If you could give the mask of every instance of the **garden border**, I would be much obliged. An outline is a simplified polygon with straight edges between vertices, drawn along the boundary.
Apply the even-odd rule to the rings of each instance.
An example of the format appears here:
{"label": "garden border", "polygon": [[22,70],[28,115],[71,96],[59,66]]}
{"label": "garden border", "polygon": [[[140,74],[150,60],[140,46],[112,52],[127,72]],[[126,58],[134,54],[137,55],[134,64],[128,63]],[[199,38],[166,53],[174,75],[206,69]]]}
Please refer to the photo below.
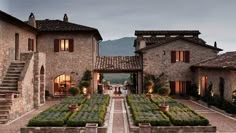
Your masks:
{"label": "garden border", "polygon": [[[210,132],[215,133],[216,131],[216,126],[150,126],[151,129],[150,130],[149,129],[150,133],[159,132],[163,133],[176,132],[182,133],[183,132]],[[142,133],[141,130],[142,129],[138,126],[135,126],[133,122],[132,115],[130,112],[129,108],[130,108],[127,103],[127,99],[125,97],[124,101],[126,112],[127,112],[128,126],[130,133]],[[147,133],[146,131],[145,133]]]}

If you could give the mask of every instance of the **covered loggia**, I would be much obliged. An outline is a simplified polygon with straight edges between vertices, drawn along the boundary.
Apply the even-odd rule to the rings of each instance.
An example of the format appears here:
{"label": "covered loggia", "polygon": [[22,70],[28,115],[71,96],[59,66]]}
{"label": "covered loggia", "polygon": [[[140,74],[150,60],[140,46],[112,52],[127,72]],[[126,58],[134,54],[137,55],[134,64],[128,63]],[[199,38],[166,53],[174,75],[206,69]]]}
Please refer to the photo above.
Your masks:
{"label": "covered loggia", "polygon": [[94,90],[96,93],[98,89],[98,85],[101,81],[99,79],[99,75],[102,73],[128,73],[133,75],[133,86],[135,90],[134,92],[137,93],[142,93],[143,80],[142,79],[142,67],[141,58],[138,56],[97,56],[96,59],[94,72],[93,76],[94,75],[93,79],[94,81]]}

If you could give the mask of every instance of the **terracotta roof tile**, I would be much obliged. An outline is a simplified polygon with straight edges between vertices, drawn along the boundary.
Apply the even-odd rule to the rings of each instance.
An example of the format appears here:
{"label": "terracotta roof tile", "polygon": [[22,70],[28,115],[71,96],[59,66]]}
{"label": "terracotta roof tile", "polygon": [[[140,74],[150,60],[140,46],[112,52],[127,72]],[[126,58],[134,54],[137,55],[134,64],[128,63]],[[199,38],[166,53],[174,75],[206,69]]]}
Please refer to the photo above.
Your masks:
{"label": "terracotta roof tile", "polygon": [[[212,46],[207,44],[206,43],[203,39],[196,37],[187,37],[179,36],[175,37],[148,37],[142,38],[146,41],[147,45],[145,48],[141,49],[135,52],[142,52],[140,51],[151,49],[161,45],[169,43],[177,40],[182,40],[180,39],[191,42],[195,44],[199,44],[198,45],[206,47],[220,51],[222,51],[222,49],[215,47]],[[136,45],[136,42],[135,43]]]}
{"label": "terracotta roof tile", "polygon": [[139,56],[98,56],[96,57],[95,70],[98,71],[135,71],[142,70],[142,66],[141,59]]}
{"label": "terracotta roof tile", "polygon": [[136,30],[135,33],[135,35],[198,35],[201,33],[197,30]]}
{"label": "terracotta roof tile", "polygon": [[226,69],[236,69],[236,51],[232,52],[229,52],[219,55],[215,57],[201,62],[197,64],[192,66],[194,68],[211,68]]}

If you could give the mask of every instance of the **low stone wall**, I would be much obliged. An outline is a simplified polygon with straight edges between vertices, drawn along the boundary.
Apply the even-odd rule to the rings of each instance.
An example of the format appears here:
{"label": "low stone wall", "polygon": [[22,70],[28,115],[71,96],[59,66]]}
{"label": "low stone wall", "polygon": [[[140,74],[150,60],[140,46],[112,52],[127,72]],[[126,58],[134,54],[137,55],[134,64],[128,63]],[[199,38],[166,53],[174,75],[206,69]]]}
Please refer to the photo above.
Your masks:
{"label": "low stone wall", "polygon": [[183,133],[190,132],[199,133],[203,132],[214,133],[216,132],[216,127],[214,126],[135,126],[133,122],[132,115],[130,112],[129,108],[130,108],[127,104],[126,100],[124,100],[126,112],[127,112],[128,124],[130,125],[128,125],[130,133],[173,133]]}
{"label": "low stone wall", "polygon": [[[21,133],[95,133],[93,129],[92,132],[88,132],[92,130],[87,130],[91,128],[79,127],[24,127],[26,128],[21,128]],[[97,133],[107,133],[107,129],[102,127],[98,127],[97,129]]]}

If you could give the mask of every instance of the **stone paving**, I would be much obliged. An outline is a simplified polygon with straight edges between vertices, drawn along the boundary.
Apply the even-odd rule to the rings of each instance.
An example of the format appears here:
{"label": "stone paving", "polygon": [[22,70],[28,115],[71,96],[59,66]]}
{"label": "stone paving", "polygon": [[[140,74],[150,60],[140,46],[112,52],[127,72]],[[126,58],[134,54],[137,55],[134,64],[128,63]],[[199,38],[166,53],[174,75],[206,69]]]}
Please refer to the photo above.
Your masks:
{"label": "stone paving", "polygon": [[215,111],[199,104],[195,102],[188,100],[176,100],[186,105],[195,111],[209,120],[211,125],[216,126],[217,128],[217,133],[236,133],[236,119],[231,117],[229,117],[221,113]]}
{"label": "stone paving", "polygon": [[113,113],[112,128],[112,133],[128,133],[127,126],[126,124],[128,123],[125,122],[126,118],[126,113],[123,103],[123,99],[112,99],[112,100],[114,103],[114,109],[112,113]]}
{"label": "stone paving", "polygon": [[32,111],[28,113],[22,117],[18,119],[16,119],[16,120],[3,125],[0,125],[0,133],[18,133],[20,132],[20,128],[25,127],[30,119],[46,109],[50,107],[55,104],[59,103],[59,101],[47,101],[45,105],[41,106],[39,109],[35,109]]}

